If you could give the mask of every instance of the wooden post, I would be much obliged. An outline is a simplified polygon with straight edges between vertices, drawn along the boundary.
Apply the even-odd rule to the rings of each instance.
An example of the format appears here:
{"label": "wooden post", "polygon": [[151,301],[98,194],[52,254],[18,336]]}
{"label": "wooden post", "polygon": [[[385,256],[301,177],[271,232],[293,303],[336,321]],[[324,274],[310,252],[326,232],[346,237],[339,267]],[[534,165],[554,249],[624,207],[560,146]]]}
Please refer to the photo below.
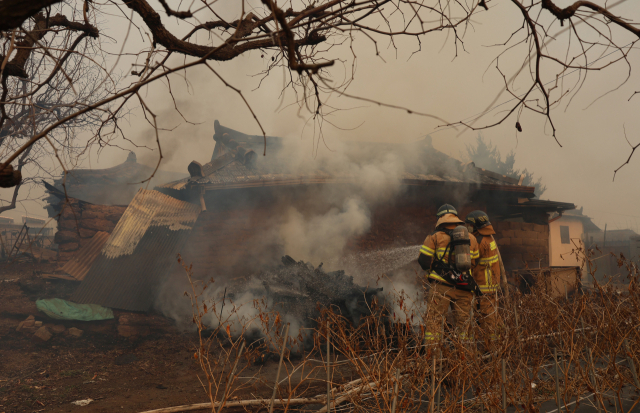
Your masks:
{"label": "wooden post", "polygon": [[238,362],[241,356],[245,346],[245,342],[243,341],[240,349],[237,356],[232,370],[226,385],[222,400],[218,409],[217,413],[220,413],[225,404],[225,401],[228,394],[229,387],[232,381],[233,381],[233,377],[235,374]]}
{"label": "wooden post", "polygon": [[271,400],[269,409],[269,413],[273,413],[273,405],[279,383],[279,378],[284,354],[286,347],[289,329],[290,327],[290,323],[287,323],[285,330],[282,348],[281,351],[279,363],[277,372],[274,386]]}

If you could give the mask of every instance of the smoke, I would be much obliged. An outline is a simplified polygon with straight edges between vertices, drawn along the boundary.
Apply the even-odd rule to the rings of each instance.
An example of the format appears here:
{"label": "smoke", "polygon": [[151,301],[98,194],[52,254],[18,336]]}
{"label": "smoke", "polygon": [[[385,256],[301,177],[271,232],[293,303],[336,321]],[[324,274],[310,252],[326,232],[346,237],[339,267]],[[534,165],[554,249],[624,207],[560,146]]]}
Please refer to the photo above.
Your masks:
{"label": "smoke", "polygon": [[[258,157],[256,168],[258,174],[279,174],[304,181],[309,178],[309,184],[269,188],[260,193],[269,193],[266,203],[255,202],[256,192],[251,190],[238,191],[238,198],[230,198],[228,209],[235,212],[227,218],[215,217],[216,220],[242,220],[249,229],[239,242],[243,252],[237,258],[243,271],[228,270],[234,266],[206,268],[206,276],[216,279],[216,287],[207,289],[201,299],[215,304],[215,310],[203,316],[205,324],[215,327],[224,319],[233,335],[243,334],[243,326],[251,325],[252,334],[270,334],[258,320],[262,310],[273,308],[274,303],[265,300],[266,291],[254,276],[280,261],[280,257],[285,254],[316,266],[323,262],[328,271],[342,269],[360,285],[374,287],[379,278],[397,319],[417,323],[421,318],[422,288],[417,280],[415,268],[410,268],[418,255],[419,245],[364,252],[354,242],[371,230],[373,214],[378,207],[393,205],[405,190],[402,181],[408,171],[428,174],[429,167],[441,176],[452,172],[449,165],[424,165],[423,153],[432,149],[429,141],[404,146],[391,144],[330,142],[313,150],[308,141],[284,138],[282,147],[267,147],[267,157]],[[156,306],[164,315],[190,325],[193,315],[191,304],[180,292],[191,289],[187,283],[177,286],[174,280],[163,285]],[[294,314],[286,314],[286,321],[292,323],[291,333],[294,337],[309,320],[302,320]],[[219,240],[212,240],[208,250],[217,251]],[[226,288],[227,292],[223,312],[221,304]],[[228,232],[228,238],[239,237],[236,233]],[[214,207],[207,214],[217,215]],[[232,224],[229,231],[236,231]]]}
{"label": "smoke", "polygon": [[333,208],[325,214],[305,218],[302,212],[292,207],[285,213],[285,222],[278,227],[278,233],[285,251],[291,256],[304,258],[304,260],[314,262],[340,255],[349,239],[363,233],[369,229],[370,223],[369,211],[360,198],[348,198],[341,209]]}
{"label": "smoke", "polygon": [[284,208],[281,216],[273,217],[268,225],[271,229],[263,235],[260,243],[268,245],[275,244],[280,246],[283,252],[294,257],[317,265],[321,262],[334,262],[343,256],[343,252],[349,241],[365,233],[370,229],[372,209],[381,203],[392,201],[402,190],[401,183],[402,175],[405,169],[404,160],[397,154],[382,151],[368,151],[364,157],[362,152],[354,153],[354,144],[335,142],[327,149],[311,154],[306,143],[298,140],[291,140],[281,150],[266,156],[267,170],[275,168],[300,176],[313,175],[321,171],[332,177],[340,177],[349,183],[336,182],[305,191],[304,202],[297,202]]}

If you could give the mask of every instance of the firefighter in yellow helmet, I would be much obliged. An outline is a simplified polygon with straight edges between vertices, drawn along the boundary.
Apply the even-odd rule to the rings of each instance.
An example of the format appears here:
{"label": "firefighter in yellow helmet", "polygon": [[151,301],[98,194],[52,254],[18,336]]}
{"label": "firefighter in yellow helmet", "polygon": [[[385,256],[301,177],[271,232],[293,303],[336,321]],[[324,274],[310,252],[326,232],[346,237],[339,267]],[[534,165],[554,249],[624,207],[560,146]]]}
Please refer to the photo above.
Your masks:
{"label": "firefighter in yellow helmet", "polygon": [[[427,236],[421,249],[418,261],[421,266],[427,273],[427,277],[430,287],[427,295],[428,305],[425,327],[425,343],[441,339],[443,318],[451,305],[455,318],[455,325],[458,336],[464,340],[468,339],[468,329],[470,322],[470,312],[474,291],[475,284],[469,270],[479,255],[478,245],[474,236],[467,231],[462,220],[457,216],[457,212],[453,206],[445,204],[438,211],[437,216],[436,231]],[[459,271],[456,266],[463,259],[465,254],[469,266]],[[456,250],[465,252],[464,248],[458,249],[459,245],[465,246],[465,242],[468,247],[468,253],[456,255]]]}
{"label": "firefighter in yellow helmet", "polygon": [[482,211],[473,211],[466,216],[465,223],[469,225],[470,229],[477,240],[479,245],[479,258],[472,270],[473,277],[482,293],[477,299],[477,309],[478,323],[485,335],[490,340],[495,340],[497,337],[496,333],[497,329],[497,295],[500,285],[500,278],[501,274],[500,269],[498,249],[497,245],[493,236],[495,232],[486,213]]}

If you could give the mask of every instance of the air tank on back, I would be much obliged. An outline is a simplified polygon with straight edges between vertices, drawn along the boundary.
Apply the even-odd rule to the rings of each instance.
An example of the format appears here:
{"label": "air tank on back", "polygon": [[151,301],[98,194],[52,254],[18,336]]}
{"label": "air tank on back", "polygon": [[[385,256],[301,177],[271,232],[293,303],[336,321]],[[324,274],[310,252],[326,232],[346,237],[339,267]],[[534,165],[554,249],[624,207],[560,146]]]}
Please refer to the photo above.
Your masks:
{"label": "air tank on back", "polygon": [[452,239],[451,241],[454,249],[455,257],[455,266],[458,271],[462,273],[470,270],[471,268],[470,239],[468,229],[464,226],[460,225],[455,228],[452,233]]}

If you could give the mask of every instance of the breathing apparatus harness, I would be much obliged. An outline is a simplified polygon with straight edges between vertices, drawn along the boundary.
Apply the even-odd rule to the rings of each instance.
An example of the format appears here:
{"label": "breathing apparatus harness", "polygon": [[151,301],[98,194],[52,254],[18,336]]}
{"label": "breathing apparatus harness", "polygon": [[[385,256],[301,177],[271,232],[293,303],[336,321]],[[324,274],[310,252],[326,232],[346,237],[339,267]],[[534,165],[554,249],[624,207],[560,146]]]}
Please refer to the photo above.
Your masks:
{"label": "breathing apparatus harness", "polygon": [[[470,273],[471,264],[470,253],[470,238],[467,229],[460,226],[453,229],[442,228],[433,233],[443,232],[451,238],[441,258],[437,252],[437,240],[436,243],[436,252],[430,269],[435,272],[455,288],[465,291],[471,291],[480,296],[482,293],[478,285]],[[463,231],[458,228],[464,228]],[[447,257],[446,261],[443,259]]]}

